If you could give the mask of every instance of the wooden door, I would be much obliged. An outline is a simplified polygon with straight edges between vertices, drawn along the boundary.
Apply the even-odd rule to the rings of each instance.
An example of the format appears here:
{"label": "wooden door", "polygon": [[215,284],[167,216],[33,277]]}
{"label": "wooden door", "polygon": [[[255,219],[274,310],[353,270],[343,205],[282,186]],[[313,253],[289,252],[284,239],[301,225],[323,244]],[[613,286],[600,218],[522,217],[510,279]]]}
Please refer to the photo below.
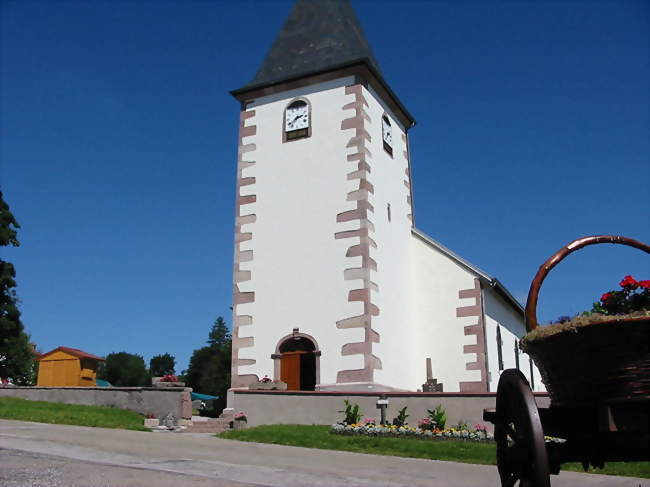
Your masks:
{"label": "wooden door", "polygon": [[286,352],[281,355],[281,380],[287,384],[287,390],[300,390],[300,363],[301,355],[305,352]]}

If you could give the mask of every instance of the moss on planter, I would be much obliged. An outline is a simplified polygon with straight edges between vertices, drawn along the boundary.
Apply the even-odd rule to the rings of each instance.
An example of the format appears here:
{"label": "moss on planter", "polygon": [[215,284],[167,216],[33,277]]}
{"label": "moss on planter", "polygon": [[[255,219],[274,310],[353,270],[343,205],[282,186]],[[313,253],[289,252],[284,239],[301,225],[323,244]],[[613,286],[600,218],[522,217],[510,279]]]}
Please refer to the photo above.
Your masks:
{"label": "moss on planter", "polygon": [[520,346],[523,351],[527,353],[527,346],[545,339],[549,337],[565,331],[572,330],[604,322],[611,322],[616,323],[624,320],[650,318],[650,310],[641,310],[629,314],[621,315],[608,315],[593,313],[584,316],[580,315],[568,321],[549,325],[539,326],[521,339]]}

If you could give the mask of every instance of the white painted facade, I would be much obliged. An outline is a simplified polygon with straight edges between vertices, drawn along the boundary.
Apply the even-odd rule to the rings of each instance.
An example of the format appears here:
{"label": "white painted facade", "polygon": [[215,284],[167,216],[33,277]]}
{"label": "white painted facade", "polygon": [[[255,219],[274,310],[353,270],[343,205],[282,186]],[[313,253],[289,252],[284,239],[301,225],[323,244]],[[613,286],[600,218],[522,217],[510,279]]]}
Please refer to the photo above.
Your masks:
{"label": "white painted facade", "polygon": [[[346,144],[349,137],[339,128],[345,113],[340,108],[346,103],[345,86],[353,80],[341,79],[335,81],[258,99],[247,108],[256,114],[246,122],[257,127],[256,135],[244,138],[243,144],[256,144],[250,158],[255,160],[255,165],[244,170],[244,177],[255,177],[255,184],[242,188],[242,195],[256,195],[256,202],[247,206],[246,212],[257,215],[256,221],[242,230],[252,232],[253,239],[241,244],[241,250],[253,250],[253,260],[242,264],[242,270],[250,270],[252,279],[239,284],[241,292],[255,292],[255,302],[236,306],[236,314],[253,316],[253,324],[242,329],[242,336],[254,336],[254,346],[242,350],[240,357],[256,360],[254,364],[240,367],[239,374],[273,375],[274,367],[271,357],[280,339],[291,333],[294,328],[315,338],[322,353],[320,379],[322,383],[335,383],[339,367],[359,368],[358,357],[339,357],[338,362],[327,358],[346,343],[354,340],[355,330],[336,330],[335,323],[340,318],[357,312],[358,303],[347,303],[348,288],[342,274],[349,263],[343,257],[348,246],[343,241],[333,239],[337,231],[355,228],[353,222],[342,224],[336,222],[336,214],[346,209],[345,195],[354,189],[353,182],[346,179]],[[312,137],[283,143],[284,110],[291,101],[299,97],[307,98],[312,110]]]}
{"label": "white painted facade", "polygon": [[[243,108],[240,143],[233,317],[233,387],[243,387],[266,375],[279,379],[276,354],[279,343],[296,328],[313,338],[320,352],[317,389],[376,390],[419,390],[426,379],[425,359],[432,359],[434,377],[444,385],[444,391],[495,391],[499,373],[496,328],[500,327],[504,368],[515,367],[514,340],[525,333],[521,308],[496,281],[412,227],[408,151],[404,129],[384,101],[373,91],[351,77],[345,77],[256,98]],[[306,138],[284,141],[284,109],[297,98],[308,102],[311,110],[311,135]],[[376,270],[367,267],[362,256],[349,256],[352,246],[363,247],[364,237],[339,238],[341,232],[351,232],[368,227],[370,260],[376,261]],[[378,314],[372,316],[371,331],[340,326],[343,320],[366,314],[364,306],[376,307]],[[356,117],[368,137],[361,146],[354,146],[355,129],[344,128],[356,110],[348,107],[356,102],[363,108]],[[344,220],[341,216],[356,210],[360,191],[372,207],[366,219]],[[393,131],[392,157],[383,148],[381,118],[387,115]],[[369,171],[355,171],[360,147],[369,166]],[[520,368],[528,377],[531,373],[527,355],[519,353]],[[350,297],[354,292],[368,290],[367,304]],[[343,352],[352,348],[372,350],[366,355]],[[360,179],[370,182],[372,191],[360,190]],[[542,386],[536,369],[533,381],[537,390]],[[369,379],[351,380],[362,375]]]}
{"label": "white painted facade", "polygon": [[[485,293],[486,341],[488,346],[487,353],[490,375],[490,391],[496,391],[500,374],[505,370],[518,367],[526,377],[534,391],[546,391],[545,387],[541,380],[539,372],[527,354],[518,349],[519,340],[525,332],[522,328],[521,317],[498,295],[490,288]],[[499,367],[498,359],[499,355],[497,339],[497,326],[500,330],[502,362],[503,367]]]}
{"label": "white painted facade", "polygon": [[463,346],[475,343],[475,338],[464,335],[464,327],[472,323],[472,317],[456,317],[456,308],[467,303],[461,302],[458,297],[459,290],[473,288],[475,275],[461,267],[438,249],[417,235],[412,235],[410,263],[412,269],[413,307],[413,320],[418,338],[412,342],[417,344],[416,379],[411,387],[421,387],[427,357],[431,358],[434,377],[443,384],[445,391],[459,391],[459,382],[479,380],[480,376],[474,371],[467,371],[464,364],[469,360],[463,353]]}

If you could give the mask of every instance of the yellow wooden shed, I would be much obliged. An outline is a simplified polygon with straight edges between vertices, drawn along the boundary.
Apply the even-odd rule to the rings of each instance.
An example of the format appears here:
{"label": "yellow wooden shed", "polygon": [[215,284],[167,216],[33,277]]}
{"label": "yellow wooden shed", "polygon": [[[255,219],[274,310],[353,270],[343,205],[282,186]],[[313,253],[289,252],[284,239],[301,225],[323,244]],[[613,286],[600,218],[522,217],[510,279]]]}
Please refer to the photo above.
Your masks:
{"label": "yellow wooden shed", "polygon": [[96,377],[98,362],[106,359],[87,353],[81,350],[61,346],[53,350],[42,355],[37,359],[39,362],[39,368],[37,385],[50,387],[69,386],[87,386],[92,387],[96,386]]}

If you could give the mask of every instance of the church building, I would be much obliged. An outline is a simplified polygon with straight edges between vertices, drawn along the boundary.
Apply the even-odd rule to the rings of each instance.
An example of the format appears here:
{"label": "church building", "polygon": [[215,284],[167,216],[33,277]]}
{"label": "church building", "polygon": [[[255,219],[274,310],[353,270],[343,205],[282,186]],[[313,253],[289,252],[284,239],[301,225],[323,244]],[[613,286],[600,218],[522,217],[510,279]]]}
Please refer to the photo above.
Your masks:
{"label": "church building", "polygon": [[518,340],[525,332],[522,307],[498,281],[414,227],[409,132],[416,121],[385,80],[350,3],[344,0],[298,0],[252,82],[231,93],[241,105],[238,152],[233,294],[232,389],[247,388],[265,376],[286,382],[289,390],[352,391],[405,391],[494,392],[502,369],[519,367],[537,391],[543,386],[530,359],[518,350]]}

